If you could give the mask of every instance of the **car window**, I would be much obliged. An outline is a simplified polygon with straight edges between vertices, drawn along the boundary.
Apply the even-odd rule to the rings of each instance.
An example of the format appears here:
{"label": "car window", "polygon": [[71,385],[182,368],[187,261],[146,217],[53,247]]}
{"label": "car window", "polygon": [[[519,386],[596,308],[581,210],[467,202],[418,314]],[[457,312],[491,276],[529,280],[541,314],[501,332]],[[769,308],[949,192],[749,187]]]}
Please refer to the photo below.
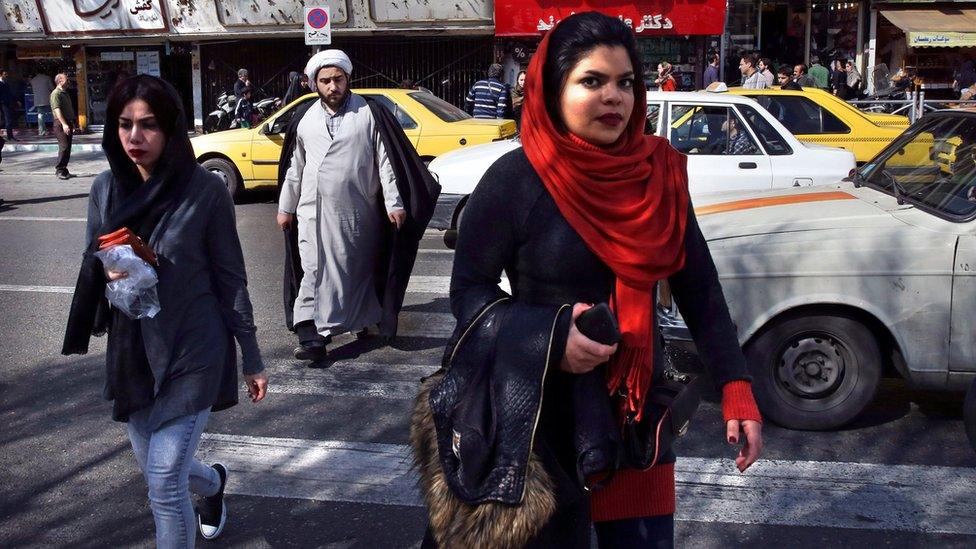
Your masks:
{"label": "car window", "polygon": [[756,109],[749,105],[738,105],[738,109],[750,126],[762,144],[767,153],[774,156],[792,154],[792,150],[778,130]]}
{"label": "car window", "polygon": [[390,112],[394,115],[403,130],[416,129],[418,126],[415,120],[411,117],[397,104],[387,96],[376,94],[366,94],[363,96],[374,100],[381,104]]}
{"label": "car window", "polygon": [[760,149],[750,135],[743,122],[733,110],[725,106],[681,105],[671,105],[671,126],[669,139],[672,145],[681,152],[692,155],[752,155],[761,154]]}
{"label": "car window", "polygon": [[445,122],[456,122],[472,118],[471,115],[438,97],[426,92],[415,92],[408,95],[421,104]]}
{"label": "car window", "polygon": [[296,104],[290,109],[275,118],[269,133],[284,134],[287,130],[288,126],[291,122],[297,110],[315,99],[313,96]]}
{"label": "car window", "polygon": [[750,96],[768,111],[792,133],[796,135],[823,134],[841,134],[850,133],[851,129],[842,121],[834,115],[809,98],[800,96],[756,95]]}
{"label": "car window", "polygon": [[933,116],[925,118],[861,169],[860,179],[871,186],[898,197],[923,209],[952,221],[967,221],[976,217],[976,116]]}
{"label": "car window", "polygon": [[651,103],[647,105],[647,109],[645,130],[644,134],[651,135],[657,134],[661,105],[657,103]]}

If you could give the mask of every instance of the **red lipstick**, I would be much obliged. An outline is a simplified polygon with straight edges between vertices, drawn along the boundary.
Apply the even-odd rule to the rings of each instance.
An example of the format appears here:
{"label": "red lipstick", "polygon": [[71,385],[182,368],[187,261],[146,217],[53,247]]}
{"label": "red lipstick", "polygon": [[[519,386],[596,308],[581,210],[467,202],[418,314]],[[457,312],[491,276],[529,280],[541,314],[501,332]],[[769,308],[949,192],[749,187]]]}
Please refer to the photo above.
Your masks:
{"label": "red lipstick", "polygon": [[615,113],[607,113],[597,118],[598,121],[609,126],[615,127],[622,123],[623,119],[622,115]]}

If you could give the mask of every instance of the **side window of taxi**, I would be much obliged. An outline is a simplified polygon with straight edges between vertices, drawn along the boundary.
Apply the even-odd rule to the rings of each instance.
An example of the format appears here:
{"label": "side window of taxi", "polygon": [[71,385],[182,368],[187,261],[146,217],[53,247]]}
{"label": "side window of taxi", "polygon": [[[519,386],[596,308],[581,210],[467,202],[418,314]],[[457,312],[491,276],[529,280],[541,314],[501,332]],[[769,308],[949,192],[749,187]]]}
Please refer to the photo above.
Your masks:
{"label": "side window of taxi", "polygon": [[287,130],[297,110],[308,103],[314,100],[314,98],[309,98],[284,112],[275,119],[269,133],[284,134]]}
{"label": "side window of taxi", "polygon": [[841,134],[850,133],[850,129],[844,122],[809,98],[797,96],[779,96],[768,95],[753,97],[794,135],[815,134]]}
{"label": "side window of taxi", "polygon": [[401,128],[405,130],[417,128],[417,123],[393,101],[384,95],[367,95],[365,96],[375,100],[385,107],[388,111],[392,113],[400,124]]}
{"label": "side window of taxi", "polygon": [[751,155],[762,153],[749,133],[747,127],[732,109],[726,106],[684,105],[671,105],[671,111],[669,140],[674,147],[685,154],[694,155]]}

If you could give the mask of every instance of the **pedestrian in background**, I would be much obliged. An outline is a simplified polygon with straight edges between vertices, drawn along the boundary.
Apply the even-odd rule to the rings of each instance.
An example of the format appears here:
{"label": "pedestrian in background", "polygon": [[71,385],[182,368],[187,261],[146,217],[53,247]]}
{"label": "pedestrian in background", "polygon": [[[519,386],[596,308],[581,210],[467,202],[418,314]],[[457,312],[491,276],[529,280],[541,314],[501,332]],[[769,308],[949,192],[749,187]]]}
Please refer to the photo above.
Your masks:
{"label": "pedestrian in background", "polygon": [[516,85],[512,87],[510,104],[513,117],[516,122],[517,128],[521,128],[521,122],[522,110],[524,99],[524,91],[526,72],[524,70],[518,72],[516,79]]}
{"label": "pedestrian in background", "polygon": [[500,80],[503,70],[502,65],[495,63],[488,68],[487,79],[477,81],[470,89],[465,99],[465,110],[475,118],[492,119],[499,119],[504,118],[509,106],[509,87]]}
{"label": "pedestrian in background", "polygon": [[794,69],[792,69],[786,65],[780,67],[777,73],[777,80],[781,90],[785,90],[802,91],[802,87],[793,79]]}
{"label": "pedestrian in background", "polygon": [[759,59],[757,67],[766,83],[766,88],[771,88],[775,82],[775,76],[772,71],[772,64],[769,58],[764,57]]}
{"label": "pedestrian in background", "polygon": [[[490,360],[491,379],[507,368],[518,368],[521,394],[539,394],[530,407],[507,401],[484,403],[510,418],[491,439],[507,441],[503,453],[529,462],[496,458],[491,447],[487,464],[465,459],[466,441],[454,431],[464,470],[473,465],[481,479],[471,493],[492,495],[490,501],[451,518],[443,516],[449,504],[448,484],[429,475],[442,469],[437,452],[414,451],[432,523],[423,546],[464,547],[455,537],[469,531],[520,536],[503,542],[482,538],[479,546],[589,548],[593,520],[600,549],[674,547],[674,453],[670,448],[658,464],[643,471],[622,466],[603,488],[585,491],[578,469],[575,417],[609,416],[605,430],[617,432],[627,418],[640,422],[649,389],[664,380],[664,359],[653,320],[656,282],[667,279],[689,321],[706,366],[721,388],[726,442],[738,443],[744,428],[746,442],[735,464],[743,472],[758,458],[762,442],[760,416],[751,392],[748,371],[709,251],[689,200],[686,159],[663,138],[644,135],[646,108],[641,59],[632,30],[617,18],[589,11],[568,16],[544,37],[529,66],[523,118],[522,147],[505,154],[489,168],[468,201],[459,232],[450,288],[451,308],[461,333],[479,344],[457,349],[465,360]],[[624,337],[619,345],[603,345],[584,336],[574,322],[592,303],[611,302]],[[490,522],[496,507],[526,506],[547,496],[550,503],[525,509],[525,524],[479,524],[479,516]],[[595,381],[595,398],[574,400],[573,386],[587,374]],[[498,286],[504,271],[512,283],[511,293]],[[505,429],[509,425],[532,425],[537,420],[539,430]],[[412,434],[426,428],[416,410]],[[498,350],[486,359],[483,345]],[[592,434],[593,440],[605,440],[606,433]],[[480,424],[463,423],[469,433]],[[491,320],[478,323],[482,310]]]}
{"label": "pedestrian in background", "polygon": [[0,67],[0,114],[2,114],[6,133],[6,139],[13,141],[17,141],[14,132],[14,109],[17,102],[14,96],[13,90],[8,81],[8,71]]}
{"label": "pedestrian in background", "polygon": [[[172,86],[154,76],[140,75],[121,82],[108,97],[103,146],[111,169],[96,177],[90,193],[86,250],[72,302],[62,353],[86,354],[91,334],[107,333],[105,397],[113,402],[112,418],[125,423],[132,449],[149,487],[148,496],[155,523],[157,548],[193,548],[197,527],[205,538],[213,539],[222,533],[227,515],[224,494],[229,472],[223,464],[206,465],[193,458],[210,414],[233,406],[238,402],[237,352],[234,340],[240,345],[247,391],[255,404],[266,395],[267,380],[258,344],[233,203],[222,182],[197,164],[188,138],[181,98]],[[156,270],[160,311],[151,319],[135,320],[108,304],[105,298],[106,283],[127,277],[129,273],[106,270],[94,252],[126,243]],[[203,496],[195,514],[189,492]]]}
{"label": "pedestrian in background", "polygon": [[743,78],[742,83],[742,87],[748,89],[764,89],[768,87],[765,79],[759,71],[757,67],[758,62],[755,54],[742,54],[740,60],[739,69]]}
{"label": "pedestrian in background", "polygon": [[242,68],[237,71],[238,78],[234,84],[234,95],[238,98],[242,96],[245,88],[251,86],[251,83],[249,79],[249,74],[247,69]]}
{"label": "pedestrian in background", "polygon": [[850,90],[847,84],[847,77],[845,60],[841,59],[837,59],[831,63],[830,82],[832,93],[839,98],[847,101],[850,97]]}
{"label": "pedestrian in background", "polygon": [[801,63],[794,66],[792,77],[793,81],[803,88],[809,87],[813,88],[817,87],[815,79],[808,74],[808,70],[805,64]]}
{"label": "pedestrian in background", "polygon": [[846,67],[846,85],[848,89],[848,99],[856,99],[859,97],[863,82],[862,77],[853,60],[849,59],[842,61]]}
{"label": "pedestrian in background", "polygon": [[54,83],[49,75],[39,72],[30,79],[30,84],[34,100],[35,111],[37,115],[38,135],[43,136],[47,135],[45,120],[46,116],[51,114],[50,99],[50,95],[54,88]]}
{"label": "pedestrian in background", "polygon": [[660,91],[677,91],[677,86],[676,81],[673,75],[673,67],[668,61],[662,61],[658,66],[658,76],[655,80],[655,83],[658,87]]}
{"label": "pedestrian in background", "polygon": [[307,93],[308,93],[308,87],[302,85],[303,75],[296,71],[289,72],[289,84],[283,99],[282,105],[289,105],[291,102]]}
{"label": "pedestrian in background", "polygon": [[284,139],[279,165],[280,190],[276,223],[285,232],[286,252],[284,298],[287,322],[297,334],[299,345],[294,351],[295,359],[311,361],[310,367],[322,367],[333,337],[350,332],[362,339],[378,326],[382,337],[389,338],[395,335],[396,321],[419,244],[433,211],[436,195],[430,196],[430,189],[436,184],[393,115],[379,103],[368,101],[348,88],[354,65],[342,50],[332,49],[316,53],[306,65],[306,71],[320,98],[296,113]]}
{"label": "pedestrian in background", "polygon": [[816,87],[820,89],[830,91],[830,74],[827,68],[820,64],[820,57],[812,54],[810,58],[811,64],[807,72],[813,79]]}
{"label": "pedestrian in background", "polygon": [[708,58],[709,62],[703,73],[703,84],[702,89],[706,88],[711,84],[720,80],[720,56],[716,53],[711,53]]}
{"label": "pedestrian in background", "polygon": [[243,87],[243,89],[234,110],[234,115],[240,128],[251,128],[254,119],[254,111],[252,101],[253,89],[249,86]]}
{"label": "pedestrian in background", "polygon": [[71,175],[68,170],[68,164],[70,159],[74,128],[77,124],[75,112],[70,96],[66,90],[72,85],[67,73],[58,73],[55,78],[56,87],[51,93],[49,102],[54,116],[53,129],[58,142],[59,150],[55,171],[57,178],[64,180],[69,179]]}

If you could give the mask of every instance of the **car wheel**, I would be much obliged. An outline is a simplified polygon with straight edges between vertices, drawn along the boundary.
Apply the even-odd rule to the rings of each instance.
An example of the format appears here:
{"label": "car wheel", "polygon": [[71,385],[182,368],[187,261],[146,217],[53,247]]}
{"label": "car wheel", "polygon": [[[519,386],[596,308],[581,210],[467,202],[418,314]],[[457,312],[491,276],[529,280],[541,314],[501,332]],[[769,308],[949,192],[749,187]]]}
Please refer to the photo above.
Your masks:
{"label": "car wheel", "polygon": [[230,194],[234,198],[238,198],[241,192],[242,186],[235,167],[230,161],[220,158],[212,158],[203,162],[202,165],[206,170],[220,178]]}
{"label": "car wheel", "polygon": [[795,429],[822,430],[837,428],[854,419],[872,400],[879,383],[881,372],[881,356],[875,337],[863,324],[847,317],[819,315],[787,319],[771,326],[746,348],[750,369],[754,377],[753,384],[757,401],[764,416],[783,426]]}
{"label": "car wheel", "polygon": [[976,380],[975,378],[966,395],[963,410],[964,408],[963,416],[966,433],[969,439],[971,445],[976,451]]}

